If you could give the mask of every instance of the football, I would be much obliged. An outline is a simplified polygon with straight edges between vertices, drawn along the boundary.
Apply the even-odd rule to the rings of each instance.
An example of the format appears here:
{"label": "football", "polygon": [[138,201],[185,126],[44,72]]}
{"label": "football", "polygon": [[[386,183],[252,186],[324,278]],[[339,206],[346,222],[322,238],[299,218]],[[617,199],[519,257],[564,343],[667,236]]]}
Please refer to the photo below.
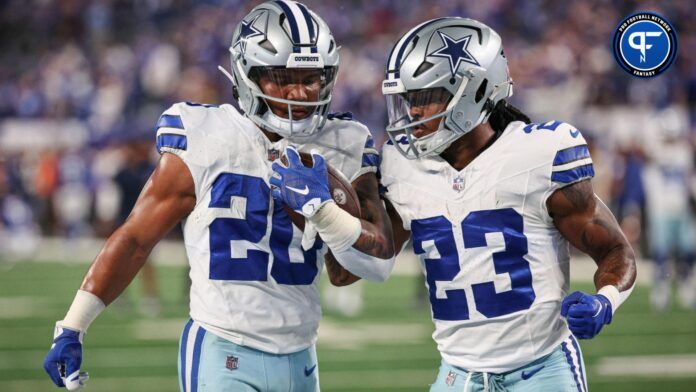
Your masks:
{"label": "football", "polygon": [[[354,216],[359,218],[361,214],[360,206],[358,196],[347,178],[342,173],[335,169],[326,161],[328,176],[329,188],[333,199],[339,207]],[[283,208],[290,217],[294,225],[298,227],[300,230],[304,230],[305,220],[304,216],[292,210],[284,204]],[[301,152],[300,155],[301,161],[305,167],[312,167],[313,163],[311,155],[307,153]],[[284,154],[280,159],[283,164],[288,165],[287,157]]]}

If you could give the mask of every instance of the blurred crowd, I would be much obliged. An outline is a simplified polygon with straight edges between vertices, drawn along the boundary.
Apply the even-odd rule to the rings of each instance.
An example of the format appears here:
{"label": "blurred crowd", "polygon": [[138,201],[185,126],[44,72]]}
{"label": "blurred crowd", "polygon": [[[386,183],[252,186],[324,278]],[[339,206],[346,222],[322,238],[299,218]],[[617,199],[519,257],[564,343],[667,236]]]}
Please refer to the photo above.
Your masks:
{"label": "blurred crowd", "polygon": [[[380,84],[389,51],[401,34],[422,21],[446,15],[472,17],[489,25],[501,34],[515,84],[513,102],[537,122],[559,119],[577,125],[590,142],[596,164],[596,191],[615,212],[630,239],[645,256],[664,261],[676,257],[688,263],[693,254],[694,160],[696,101],[696,11],[689,0],[661,1],[441,0],[425,2],[414,0],[305,0],[306,4],[326,20],[341,48],[341,63],[332,108],[337,111],[349,111],[369,126],[378,141],[383,141],[386,115]],[[162,111],[176,101],[215,103],[232,102],[231,86],[216,66],[229,67],[229,44],[235,26],[258,1],[222,0],[195,1],[189,0],[10,0],[0,3],[0,254],[30,252],[34,235],[77,237],[107,235],[124,217],[123,202],[137,196],[137,190],[118,181],[123,171],[146,171],[157,158],[153,147],[155,122]],[[679,39],[678,60],[667,73],[650,80],[631,77],[619,68],[610,54],[613,31],[623,17],[640,10],[656,11],[675,25]],[[672,274],[665,266],[664,277]]]}

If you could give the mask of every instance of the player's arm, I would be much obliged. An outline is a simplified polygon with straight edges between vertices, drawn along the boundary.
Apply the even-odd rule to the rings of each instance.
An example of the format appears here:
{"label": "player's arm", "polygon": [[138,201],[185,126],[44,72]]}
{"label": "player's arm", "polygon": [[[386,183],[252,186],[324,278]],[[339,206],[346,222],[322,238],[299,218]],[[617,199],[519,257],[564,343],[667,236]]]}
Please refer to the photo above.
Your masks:
{"label": "player's arm", "polygon": [[165,153],[160,159],[157,166],[142,191],[129,217],[108,239],[87,273],[80,288],[97,296],[107,305],[117,298],[130,283],[147,259],[152,249],[170,230],[193,210],[196,200],[193,179],[183,160],[176,155]]}
{"label": "player's arm", "polygon": [[176,224],[193,210],[196,200],[193,180],[187,167],[180,158],[172,154],[163,154],[156,168],[141,193],[130,215],[124,224],[111,235],[89,269],[75,298],[65,318],[57,323],[54,343],[44,362],[44,368],[57,386],[66,386],[70,391],[82,387],[87,377],[79,371],[81,366],[82,354],[81,344],[84,333],[90,324],[108,304],[118,297],[133,279],[146,260],[152,249]]}
{"label": "player's arm", "polygon": [[[275,199],[281,200],[294,210],[302,214],[319,234],[341,266],[355,276],[372,281],[385,281],[393,267],[394,257],[390,223],[378,196],[376,176],[370,173],[361,175],[364,179],[356,179],[358,197],[363,208],[362,214],[369,217],[364,219],[353,216],[340,208],[332,199],[329,190],[326,165],[322,155],[312,152],[313,167],[308,168],[303,165],[295,148],[287,147],[288,166],[284,166],[277,162],[273,164],[274,175],[269,182],[274,186],[273,195]],[[297,192],[302,186],[306,187],[304,192]]]}
{"label": "player's arm", "polygon": [[[378,182],[375,173],[369,172],[360,176],[351,184],[358,196],[361,209],[360,229],[360,235],[353,245],[355,249],[372,256],[382,259],[390,259],[394,254],[391,238],[391,223],[378,194]],[[326,264],[327,270],[331,283],[337,286],[343,286],[351,284],[360,279],[341,265],[335,257],[326,257]]]}
{"label": "player's arm", "polygon": [[394,249],[392,237],[392,225],[378,192],[378,181],[376,175],[371,172],[362,175],[353,182],[352,185],[358,196],[361,209],[361,234],[353,245],[354,248],[366,254],[382,259],[388,259],[394,256]]}
{"label": "player's arm", "polygon": [[392,230],[393,236],[393,240],[395,252],[395,256],[399,254],[403,249],[407,242],[411,236],[411,232],[403,228],[403,223],[402,219],[396,210],[391,202],[388,199],[384,198],[383,199],[385,205],[386,211],[390,219]]}
{"label": "player's arm", "polygon": [[598,292],[595,296],[577,291],[565,298],[562,305],[562,315],[567,317],[571,330],[578,338],[592,338],[599,332],[604,324],[610,323],[613,313],[632,291],[636,277],[636,268],[634,252],[620,228],[614,216],[607,207],[594,193],[590,180],[583,180],[555,191],[547,200],[547,208],[557,229],[574,246],[593,258],[598,267],[594,277],[594,282]]}

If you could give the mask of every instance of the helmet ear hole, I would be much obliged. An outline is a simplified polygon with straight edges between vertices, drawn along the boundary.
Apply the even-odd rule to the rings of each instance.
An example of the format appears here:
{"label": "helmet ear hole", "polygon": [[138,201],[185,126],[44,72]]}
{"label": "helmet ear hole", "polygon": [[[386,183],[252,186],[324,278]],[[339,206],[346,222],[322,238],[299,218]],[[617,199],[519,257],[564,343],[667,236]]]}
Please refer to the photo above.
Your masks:
{"label": "helmet ear hole", "polygon": [[487,83],[488,83],[487,79],[484,79],[481,83],[479,87],[476,92],[475,98],[475,102],[478,103],[482,100],[485,95],[485,94],[487,87]]}

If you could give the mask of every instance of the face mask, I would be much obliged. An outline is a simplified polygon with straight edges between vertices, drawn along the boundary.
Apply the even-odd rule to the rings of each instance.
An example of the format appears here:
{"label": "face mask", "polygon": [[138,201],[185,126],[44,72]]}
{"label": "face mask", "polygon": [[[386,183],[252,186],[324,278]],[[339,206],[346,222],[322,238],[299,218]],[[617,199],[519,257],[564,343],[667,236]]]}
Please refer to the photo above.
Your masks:
{"label": "face mask", "polygon": [[307,118],[299,120],[290,120],[286,118],[282,118],[272,113],[272,110],[267,110],[262,117],[263,122],[268,126],[269,130],[279,134],[279,135],[284,137],[305,136],[307,132],[312,130],[316,114],[308,116]]}

